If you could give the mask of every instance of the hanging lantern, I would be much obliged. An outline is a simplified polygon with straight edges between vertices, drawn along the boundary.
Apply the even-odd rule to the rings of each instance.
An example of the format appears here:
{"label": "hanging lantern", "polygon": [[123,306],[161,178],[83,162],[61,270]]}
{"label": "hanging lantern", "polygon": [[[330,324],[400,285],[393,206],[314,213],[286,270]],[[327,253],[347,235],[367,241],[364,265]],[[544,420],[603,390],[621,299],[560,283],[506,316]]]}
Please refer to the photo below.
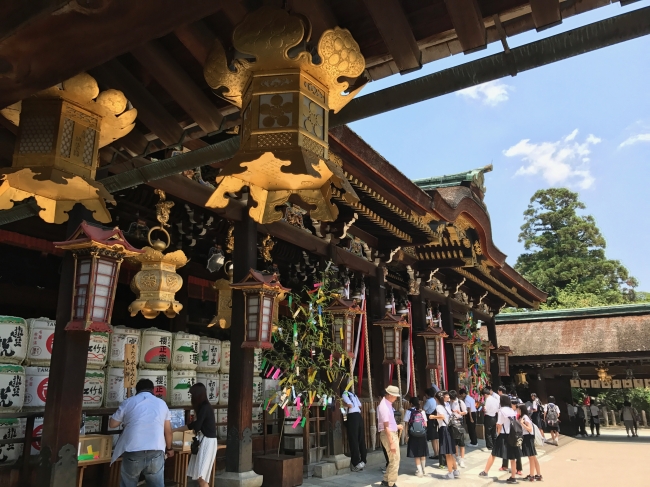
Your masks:
{"label": "hanging lantern", "polygon": [[[167,254],[162,252],[170,246],[170,235],[164,228],[167,224],[171,208],[175,202],[167,201],[164,191],[155,189],[161,200],[156,204],[157,218],[161,225],[151,228],[147,237],[151,247],[144,247],[144,253],[130,259],[135,263],[139,263],[141,267],[140,271],[135,275],[131,283],[131,289],[137,295],[137,299],[131,303],[128,309],[133,318],[139,311],[146,319],[154,319],[161,311],[169,318],[174,318],[184,306],[175,299],[175,293],[182,287],[183,281],[180,275],[176,274],[177,269],[187,264],[188,259],[181,249]],[[167,237],[167,243],[160,240],[151,241],[151,234],[158,229]]]}
{"label": "hanging lantern", "polygon": [[382,327],[384,354],[383,364],[402,365],[403,363],[401,359],[402,345],[401,341],[402,329],[410,327],[405,315],[398,316],[387,312],[383,320],[375,321],[373,325]]}
{"label": "hanging lantern", "polygon": [[45,90],[0,111],[4,117],[19,127],[12,167],[0,171],[0,210],[12,208],[15,202],[34,197],[41,210],[39,216],[48,223],[62,223],[68,220],[68,213],[78,202],[92,212],[95,220],[105,223],[112,221],[105,204],[105,200],[115,204],[113,197],[105,189],[103,185],[95,181],[95,175],[98,164],[98,149],[129,133],[133,129],[138,110],[130,107],[123,93],[116,90],[107,90],[100,93],[97,83],[89,74],[82,73],[56,86]]}
{"label": "hanging lantern", "polygon": [[506,346],[500,346],[492,352],[496,357],[500,376],[509,376],[509,365],[508,356],[513,352],[510,348]]}
{"label": "hanging lantern", "polygon": [[66,325],[66,330],[77,330],[97,332],[112,332],[110,324],[115,294],[121,262],[126,257],[135,257],[143,252],[131,246],[118,228],[107,229],[90,224],[84,221],[66,241],[54,243],[54,247],[72,251],[75,261],[75,271],[73,287],[73,296],[71,321]]}
{"label": "hanging lantern", "polygon": [[218,295],[217,302],[217,313],[206,327],[210,328],[217,324],[221,329],[227,329],[231,327],[232,304],[232,292],[231,281],[224,279],[220,279],[212,284],[213,289],[217,291]]}
{"label": "hanging lantern", "polygon": [[[335,298],[324,311],[330,313],[333,319],[332,330],[334,342],[339,345],[349,358],[354,358],[354,326],[356,316],[363,313],[355,300],[348,301],[340,298]],[[340,353],[333,352],[336,358],[340,358]]]}
{"label": "hanging lantern", "polygon": [[468,368],[468,339],[457,335],[451,338],[446,341],[453,346],[455,368],[455,372],[465,372]]}
{"label": "hanging lantern", "polygon": [[420,332],[416,335],[423,337],[425,343],[425,347],[427,364],[426,368],[431,369],[438,370],[442,369],[443,365],[442,359],[443,355],[441,351],[442,349],[442,339],[448,337],[441,327],[430,327],[425,331]]}
{"label": "hanging lantern", "polygon": [[278,280],[276,274],[265,275],[251,268],[245,278],[239,282],[231,285],[232,289],[243,290],[245,298],[245,322],[246,332],[242,348],[272,348],[271,337],[275,300],[282,293],[287,293],[291,289],[284,288]]}
{"label": "hanging lantern", "polygon": [[217,40],[205,64],[204,75],[207,83],[229,102],[241,108],[242,118],[241,144],[238,152],[217,177],[218,187],[205,205],[223,209],[229,202],[228,193],[235,193],[247,186],[256,205],[250,207],[249,214],[256,222],[264,224],[280,220],[284,214],[278,208],[295,195],[304,201],[312,219],[323,221],[334,221],[339,209],[329,201],[335,192],[349,202],[358,202],[358,197],[345,176],[341,167],[328,154],[328,122],[330,109],[336,113],[360,91],[366,80],[361,80],[346,94],[352,80],[358,78],[365,70],[365,62],[358,45],[348,30],[336,27],[325,31],[318,42],[318,64],[314,64],[311,53],[303,48],[312,31],[309,21],[304,16],[291,14],[283,9],[264,6],[252,12],[233,31],[233,45],[236,51],[248,55],[248,59],[240,58],[229,64],[224,47]]}
{"label": "hanging lantern", "polygon": [[481,351],[483,352],[485,358],[486,370],[487,375],[491,375],[490,366],[489,368],[490,360],[491,360],[490,355],[491,351],[495,348],[489,341],[485,341],[482,345],[481,347]]}

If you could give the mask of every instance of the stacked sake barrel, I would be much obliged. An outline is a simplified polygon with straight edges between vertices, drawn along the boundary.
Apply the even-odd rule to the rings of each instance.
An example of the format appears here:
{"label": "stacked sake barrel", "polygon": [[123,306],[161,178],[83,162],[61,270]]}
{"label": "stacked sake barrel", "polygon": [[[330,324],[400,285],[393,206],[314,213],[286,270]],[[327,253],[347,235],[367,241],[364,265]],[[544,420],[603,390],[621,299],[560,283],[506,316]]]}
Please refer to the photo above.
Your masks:
{"label": "stacked sake barrel", "polygon": [[219,404],[220,396],[220,377],[219,373],[221,365],[222,347],[222,343],[220,340],[208,337],[200,337],[199,352],[196,381],[205,384],[208,399],[211,405],[216,406]]}
{"label": "stacked sake barrel", "polygon": [[[106,391],[105,407],[118,407],[124,400],[127,397],[124,385],[124,365],[126,344],[134,345],[140,350],[140,330],[120,326],[116,326],[111,334],[108,361],[108,367],[106,373]],[[135,388],[131,388],[130,395],[135,394]]]}
{"label": "stacked sake barrel", "polygon": [[[19,412],[24,407],[25,386],[25,369],[22,365],[26,358],[28,350],[28,325],[24,319],[16,317],[0,316],[0,413]],[[0,438],[5,437],[0,434]]]}

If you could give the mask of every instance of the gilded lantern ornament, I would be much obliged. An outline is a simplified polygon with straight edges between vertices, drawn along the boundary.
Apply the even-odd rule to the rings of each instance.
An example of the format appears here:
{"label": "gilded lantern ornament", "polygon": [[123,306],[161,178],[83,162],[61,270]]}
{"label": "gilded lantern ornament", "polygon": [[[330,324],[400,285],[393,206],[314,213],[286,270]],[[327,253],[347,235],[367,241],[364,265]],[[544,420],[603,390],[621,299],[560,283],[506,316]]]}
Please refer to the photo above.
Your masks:
{"label": "gilded lantern ornament", "polygon": [[227,329],[231,327],[232,305],[232,294],[231,281],[224,279],[220,279],[211,285],[218,294],[217,303],[217,313],[207,326],[209,328],[217,325],[222,329]]}
{"label": "gilded lantern ornament", "polygon": [[359,92],[366,81],[356,83],[355,88],[344,94],[349,88],[348,80],[358,78],[365,70],[365,61],[356,42],[348,30],[337,27],[324,32],[317,45],[318,63],[303,46],[309,39],[311,27],[307,18],[265,5],[251,13],[233,31],[233,45],[237,51],[255,59],[235,59],[229,66],[223,45],[217,40],[206,62],[204,73],[207,83],[227,100],[242,109],[241,145],[238,152],[217,177],[218,187],[205,205],[223,209],[229,202],[228,193],[236,193],[247,185],[255,205],[249,208],[249,215],[259,223],[269,223],[283,219],[283,212],[276,208],[285,204],[292,195],[297,195],[309,208],[310,218],[322,221],[334,221],[339,211],[331,202],[333,184],[340,190],[347,201],[356,202],[358,198],[339,165],[331,160],[328,151],[328,126],[329,110],[337,112]]}
{"label": "gilded lantern ornament", "polygon": [[[332,317],[332,334],[333,340],[344,352],[348,358],[354,358],[354,334],[355,320],[357,315],[363,314],[363,310],[358,305],[356,300],[345,300],[341,298],[335,298],[324,311],[328,312]],[[336,359],[340,357],[340,352],[332,352]]]}
{"label": "gilded lantern ornament", "polygon": [[[151,228],[148,234],[148,240],[151,247],[143,247],[143,253],[129,260],[140,264],[141,269],[134,277],[131,283],[131,289],[138,297],[128,308],[133,318],[139,311],[147,320],[157,317],[161,311],[169,318],[175,317],[183,307],[175,298],[175,293],[182,287],[183,281],[180,275],[176,274],[177,269],[187,264],[188,259],[181,249],[167,254],[162,253],[170,244],[170,235],[164,228],[169,218],[171,207],[175,204],[171,201],[166,201],[165,192],[156,188],[155,192],[160,196],[160,201],[156,204],[157,218],[161,225]],[[167,237],[167,243],[160,240],[151,241],[151,235],[156,230],[160,231]]]}
{"label": "gilded lantern ornament", "polygon": [[71,318],[65,329],[98,332],[112,332],[110,324],[116,288],[121,264],[124,258],[137,256],[143,252],[131,246],[127,241],[119,228],[107,229],[90,224],[84,221],[66,241],[54,243],[54,247],[71,251],[75,260],[75,269],[73,285],[73,296]]}
{"label": "gilded lantern ornament", "polygon": [[4,109],[0,113],[18,127],[18,134],[11,168],[0,171],[0,210],[11,209],[15,202],[34,197],[40,209],[39,216],[48,223],[62,223],[68,220],[67,212],[78,202],[92,212],[95,220],[105,223],[112,221],[104,201],[115,202],[103,185],[94,180],[98,162],[98,149],[129,133],[133,128],[137,113],[136,109],[130,108],[123,92],[110,89],[100,93],[96,80],[87,74],[81,73],[57,86],[47,89]]}
{"label": "gilded lantern ornament", "polygon": [[384,351],[384,357],[383,364],[402,365],[401,354],[402,350],[401,343],[401,333],[404,328],[409,328],[410,326],[405,315],[397,315],[387,312],[384,319],[374,322],[373,326],[381,326],[382,332]]}
{"label": "gilded lantern ornament", "polygon": [[245,299],[245,338],[241,348],[272,348],[271,337],[274,314],[274,304],[279,295],[288,293],[290,289],[283,287],[279,281],[276,274],[264,274],[251,268],[245,278],[240,282],[231,284],[231,288],[243,291]]}
{"label": "gilded lantern ornament", "polygon": [[426,360],[427,362],[426,369],[440,370],[443,366],[442,339],[448,337],[441,327],[431,327],[424,331],[417,333],[417,335],[423,337],[425,342]]}
{"label": "gilded lantern ornament", "polygon": [[499,376],[509,376],[509,365],[508,356],[513,352],[510,348],[506,346],[499,346],[498,348],[494,349],[492,353],[496,358],[498,366]]}
{"label": "gilded lantern ornament", "polygon": [[468,368],[468,354],[469,356],[468,347],[468,339],[458,335],[456,335],[452,338],[448,338],[447,343],[452,344],[455,367],[455,372],[466,372]]}

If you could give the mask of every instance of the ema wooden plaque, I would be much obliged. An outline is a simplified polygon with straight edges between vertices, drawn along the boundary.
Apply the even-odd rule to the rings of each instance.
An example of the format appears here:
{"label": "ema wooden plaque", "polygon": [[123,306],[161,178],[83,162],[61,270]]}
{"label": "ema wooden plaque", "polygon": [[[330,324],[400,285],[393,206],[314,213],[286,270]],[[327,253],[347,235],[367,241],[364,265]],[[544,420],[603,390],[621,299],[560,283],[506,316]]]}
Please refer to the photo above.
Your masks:
{"label": "ema wooden plaque", "polygon": [[621,382],[621,380],[617,379],[613,379],[612,382],[612,388],[616,388],[620,389],[622,387]]}
{"label": "ema wooden plaque", "polygon": [[580,380],[571,379],[570,382],[571,387],[574,388],[580,388]]}
{"label": "ema wooden plaque", "polygon": [[591,380],[591,388],[600,388],[601,386],[601,381],[599,380]]}
{"label": "ema wooden plaque", "polygon": [[580,383],[581,384],[580,387],[583,388],[590,388],[591,386],[590,380],[581,380]]}
{"label": "ema wooden plaque", "polygon": [[633,388],[633,380],[629,379],[625,379],[621,382],[623,383],[623,388]]}
{"label": "ema wooden plaque", "polygon": [[604,380],[602,381],[601,382],[601,388],[610,389],[612,388],[612,381],[608,381]]}
{"label": "ema wooden plaque", "polygon": [[634,388],[643,388],[644,386],[644,380],[642,379],[635,379],[633,380]]}
{"label": "ema wooden plaque", "polygon": [[650,379],[644,379],[645,385],[646,388],[650,388]]}

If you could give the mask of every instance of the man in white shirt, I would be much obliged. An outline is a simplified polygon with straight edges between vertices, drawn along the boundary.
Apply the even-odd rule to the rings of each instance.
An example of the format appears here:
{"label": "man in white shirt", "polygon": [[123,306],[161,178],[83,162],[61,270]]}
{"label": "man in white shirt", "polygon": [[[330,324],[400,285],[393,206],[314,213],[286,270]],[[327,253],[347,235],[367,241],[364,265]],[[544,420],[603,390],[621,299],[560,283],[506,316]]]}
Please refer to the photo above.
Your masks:
{"label": "man in white shirt", "polygon": [[486,444],[486,448],[491,451],[493,448],[497,437],[496,428],[497,419],[496,417],[500,407],[499,399],[495,398],[490,388],[486,387],[483,391],[484,401],[484,429]]}
{"label": "man in white shirt", "polygon": [[351,391],[343,391],[342,397],[343,407],[347,408],[347,418],[346,422],[347,428],[347,434],[351,457],[351,471],[356,472],[363,470],[366,460],[367,451],[365,441],[365,434],[362,415],[361,417],[361,403],[358,397]]}
{"label": "man in white shirt", "polygon": [[377,408],[378,431],[380,432],[380,440],[388,456],[388,464],[381,485],[385,487],[394,487],[397,478],[400,460],[400,455],[398,431],[403,429],[403,425],[397,425],[395,419],[393,411],[392,404],[399,396],[399,389],[394,386],[387,386],[384,397],[380,402]]}
{"label": "man in white shirt", "polygon": [[142,473],[145,478],[147,487],[164,487],[164,463],[166,455],[173,456],[172,443],[171,415],[165,402],[153,395],[154,385],[150,379],[140,379],[136,385],[136,395],[125,400],[109,420],[109,428],[114,429],[123,424],[124,430],[116,444],[111,463],[115,462],[122,455],[122,461],[120,487],[136,487]]}
{"label": "man in white shirt", "polygon": [[475,446],[479,443],[477,443],[476,427],[477,415],[476,402],[472,396],[468,395],[466,389],[459,389],[459,395],[460,399],[464,401],[467,407],[468,413],[465,418],[470,439],[470,445]]}

